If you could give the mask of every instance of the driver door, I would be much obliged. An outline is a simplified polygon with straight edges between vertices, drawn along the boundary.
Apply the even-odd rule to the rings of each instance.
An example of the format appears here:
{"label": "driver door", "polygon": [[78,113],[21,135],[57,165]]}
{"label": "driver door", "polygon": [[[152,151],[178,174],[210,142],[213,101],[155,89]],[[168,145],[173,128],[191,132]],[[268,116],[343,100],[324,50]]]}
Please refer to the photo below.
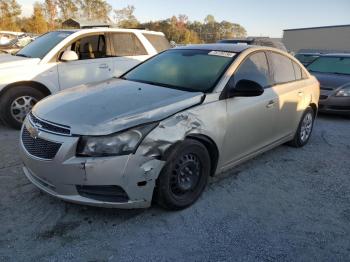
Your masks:
{"label": "driver door", "polygon": [[224,159],[224,166],[227,166],[246,157],[272,143],[276,139],[275,122],[278,108],[278,97],[271,87],[271,79],[266,54],[262,51],[251,54],[247,57],[237,70],[230,81],[234,82],[233,87],[240,80],[250,80],[258,83],[265,89],[262,95],[254,97],[235,97],[226,99],[227,109],[227,129],[224,140],[224,152],[222,156]]}
{"label": "driver door", "polygon": [[70,46],[68,49],[74,51],[78,54],[79,60],[66,62],[60,62],[58,66],[59,82],[61,90],[64,89],[83,84],[98,82],[112,78],[113,58],[107,55],[107,46],[105,36],[101,33],[96,35],[90,35],[79,39]]}

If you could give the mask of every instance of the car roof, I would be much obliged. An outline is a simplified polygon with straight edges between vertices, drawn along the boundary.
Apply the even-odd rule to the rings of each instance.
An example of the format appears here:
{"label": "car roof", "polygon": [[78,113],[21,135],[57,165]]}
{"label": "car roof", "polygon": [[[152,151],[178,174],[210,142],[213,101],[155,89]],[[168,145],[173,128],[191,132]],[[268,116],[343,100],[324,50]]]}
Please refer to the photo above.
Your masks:
{"label": "car roof", "polygon": [[55,31],[64,32],[70,32],[75,33],[79,32],[84,33],[89,33],[108,32],[139,32],[143,33],[161,35],[165,35],[161,32],[153,31],[142,29],[131,29],[117,28],[99,27],[95,27],[93,28],[74,29],[58,29]]}
{"label": "car roof", "polygon": [[192,45],[182,46],[174,48],[175,49],[190,49],[203,50],[214,51],[233,52],[238,53],[242,52],[247,49],[255,47],[258,47],[256,46],[247,45],[237,44],[226,44],[220,43],[218,44],[202,44]]}
{"label": "car roof", "polygon": [[330,54],[324,54],[320,56],[333,57],[350,57],[350,53],[328,53]]}
{"label": "car roof", "polygon": [[321,56],[322,54],[323,53],[318,53],[314,52],[316,53],[308,52],[299,52],[301,53],[296,53],[296,55],[304,55],[317,56]]}

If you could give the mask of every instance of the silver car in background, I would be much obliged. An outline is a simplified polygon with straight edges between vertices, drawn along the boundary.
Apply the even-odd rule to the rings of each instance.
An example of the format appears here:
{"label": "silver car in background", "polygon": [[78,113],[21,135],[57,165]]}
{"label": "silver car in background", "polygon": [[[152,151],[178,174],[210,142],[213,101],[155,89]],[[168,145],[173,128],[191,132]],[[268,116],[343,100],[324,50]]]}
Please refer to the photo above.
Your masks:
{"label": "silver car in background", "polygon": [[22,128],[20,145],[25,174],[30,181],[42,190],[60,199],[77,203],[98,206],[122,208],[144,208],[150,206],[153,198],[165,208],[174,209],[186,208],[195,202],[204,190],[209,176],[213,176],[274,147],[287,142],[296,147],[304,146],[309,140],[317,110],[319,95],[319,83],[295,58],[277,49],[244,45],[220,44],[209,44],[174,48],[164,52],[139,65],[119,78],[92,85],[82,85],[49,97],[38,103],[27,117]]}

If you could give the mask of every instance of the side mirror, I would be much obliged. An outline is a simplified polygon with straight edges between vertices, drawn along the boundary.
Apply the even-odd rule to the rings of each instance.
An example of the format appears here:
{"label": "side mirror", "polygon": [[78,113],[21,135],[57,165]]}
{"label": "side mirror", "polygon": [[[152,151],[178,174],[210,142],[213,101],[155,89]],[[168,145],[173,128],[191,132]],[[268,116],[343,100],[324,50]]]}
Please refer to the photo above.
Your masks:
{"label": "side mirror", "polygon": [[64,51],[62,55],[60,60],[66,62],[72,61],[76,61],[80,59],[79,58],[76,52],[75,51],[67,50],[65,51]]}
{"label": "side mirror", "polygon": [[256,82],[249,80],[243,80],[245,79],[238,81],[238,82],[233,88],[231,84],[230,87],[228,94],[229,97],[250,97],[259,96],[263,94],[264,93],[264,89],[261,85]]}

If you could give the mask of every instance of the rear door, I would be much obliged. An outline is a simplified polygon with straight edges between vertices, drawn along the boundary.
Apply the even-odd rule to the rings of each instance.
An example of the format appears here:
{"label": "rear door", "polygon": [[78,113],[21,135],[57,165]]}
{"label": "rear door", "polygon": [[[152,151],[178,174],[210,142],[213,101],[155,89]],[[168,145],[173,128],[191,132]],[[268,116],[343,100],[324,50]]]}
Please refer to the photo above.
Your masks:
{"label": "rear door", "polygon": [[264,92],[261,96],[253,97],[235,97],[227,99],[227,130],[224,141],[224,149],[223,156],[225,165],[230,165],[230,163],[238,161],[272,143],[276,140],[275,122],[277,115],[278,96],[271,87],[271,79],[267,59],[264,52],[260,51],[249,55],[239,67],[233,76],[235,84],[241,79],[250,80],[258,83],[265,88]]}
{"label": "rear door", "polygon": [[69,50],[73,50],[78,54],[79,60],[67,62],[59,62],[58,68],[60,88],[64,89],[83,84],[97,82],[106,80],[112,77],[113,59],[108,53],[106,39],[104,34],[97,34],[81,37],[68,47]]}
{"label": "rear door", "polygon": [[147,52],[145,47],[139,39],[134,33],[130,32],[119,32],[115,33],[111,33],[107,35],[111,45],[114,58],[113,59],[113,68],[112,72],[113,76],[118,77],[127,71],[150,57],[150,56]]}
{"label": "rear door", "polygon": [[268,58],[273,77],[273,91],[278,95],[278,103],[276,107],[278,110],[275,121],[275,127],[279,138],[281,139],[294,133],[298,122],[299,122],[300,111],[304,110],[299,106],[303,100],[304,94],[302,77],[302,73],[299,66],[289,58],[283,54],[272,52],[268,52]]}

